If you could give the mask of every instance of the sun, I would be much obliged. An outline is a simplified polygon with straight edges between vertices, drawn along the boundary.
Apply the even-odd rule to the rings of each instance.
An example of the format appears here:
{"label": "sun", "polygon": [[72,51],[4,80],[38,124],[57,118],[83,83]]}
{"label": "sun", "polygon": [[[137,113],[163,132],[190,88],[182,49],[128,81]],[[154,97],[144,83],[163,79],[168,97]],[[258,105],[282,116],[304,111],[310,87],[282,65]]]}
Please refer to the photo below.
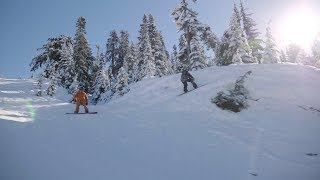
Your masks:
{"label": "sun", "polygon": [[306,50],[310,49],[310,47],[317,33],[319,33],[320,29],[320,16],[312,11],[310,8],[303,7],[295,8],[294,8],[289,11],[285,13],[285,15],[281,17],[278,26],[280,44],[286,46],[289,44],[293,43],[298,45],[302,48]]}

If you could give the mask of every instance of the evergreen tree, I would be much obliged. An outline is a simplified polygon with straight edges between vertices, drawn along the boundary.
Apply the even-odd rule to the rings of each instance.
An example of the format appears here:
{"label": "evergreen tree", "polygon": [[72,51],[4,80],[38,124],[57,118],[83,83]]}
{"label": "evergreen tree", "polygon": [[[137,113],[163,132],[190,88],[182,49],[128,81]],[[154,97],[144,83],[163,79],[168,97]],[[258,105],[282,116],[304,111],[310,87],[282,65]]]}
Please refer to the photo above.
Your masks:
{"label": "evergreen tree", "polygon": [[[202,48],[194,48],[201,46],[201,39],[208,47],[214,47],[216,43],[216,39],[208,26],[203,24],[199,22],[197,16],[199,15],[188,6],[187,0],[181,0],[180,5],[173,10],[172,15],[177,26],[179,32],[181,32],[181,37],[179,41],[179,52],[178,57],[180,62],[183,66],[184,69],[189,69],[195,68],[190,65],[193,64],[198,64],[194,62],[199,60],[201,65],[203,61],[201,58],[202,57],[197,54],[201,54]],[[205,67],[204,65],[200,68]],[[195,0],[192,2],[196,2]],[[199,52],[192,52],[197,51]]]}
{"label": "evergreen tree", "polygon": [[61,85],[65,88],[69,90],[72,83],[73,83],[75,74],[75,63],[73,59],[73,48],[71,40],[71,37],[70,40],[66,43],[62,45],[61,60],[61,66],[59,69],[59,73],[60,77],[59,77]]}
{"label": "evergreen tree", "polygon": [[172,66],[171,66],[174,73],[178,73],[177,66],[178,61],[177,57],[178,53],[177,54],[177,49],[176,45],[173,45],[173,51],[171,55],[171,62]]}
{"label": "evergreen tree", "polygon": [[288,61],[288,57],[287,56],[283,50],[281,50],[280,55],[280,62],[287,62]]}
{"label": "evergreen tree", "polygon": [[250,16],[252,15],[252,13],[248,13],[242,2],[242,0],[240,0],[240,4],[241,16],[243,24],[243,29],[247,39],[249,45],[252,50],[252,55],[259,60],[261,59],[261,53],[263,50],[262,44],[263,42],[262,40],[258,38],[259,34],[260,34],[256,28],[255,28],[257,24],[255,22]]}
{"label": "evergreen tree", "polygon": [[99,64],[98,65],[98,69],[96,77],[93,84],[93,90],[94,88],[93,96],[92,100],[93,104],[97,104],[98,102],[102,100],[102,94],[108,91],[110,87],[110,82],[108,77],[103,69],[103,65],[104,61],[103,58],[103,54],[102,54],[98,56],[98,60]]}
{"label": "evergreen tree", "polygon": [[230,23],[229,28],[224,34],[220,43],[217,52],[216,50],[217,61],[217,65],[242,64],[240,63],[255,63],[258,61],[251,54],[251,49],[244,35],[244,33],[241,26],[241,21],[240,14],[237,8],[236,4],[234,4],[233,15],[232,15]]}
{"label": "evergreen tree", "polygon": [[127,70],[128,78],[128,82],[129,84],[133,82],[134,82],[135,78],[135,66],[136,62],[138,62],[137,58],[138,54],[138,46],[136,44],[132,43],[131,44],[129,50],[125,57],[124,61],[124,65],[123,67]]}
{"label": "evergreen tree", "polygon": [[91,93],[92,91],[92,81],[91,77],[92,69],[92,65],[94,58],[92,55],[92,52],[87,40],[85,36],[86,34],[86,29],[85,31],[86,23],[85,18],[81,17],[79,17],[76,24],[77,29],[76,32],[74,40],[74,51],[73,58],[75,62],[75,72],[77,76],[77,80],[82,87],[86,90],[84,91]]}
{"label": "evergreen tree", "polygon": [[123,66],[124,62],[124,60],[129,50],[129,35],[127,31],[120,31],[119,48],[119,63],[117,65],[117,69],[119,69]]}
{"label": "evergreen tree", "polygon": [[265,47],[262,56],[261,63],[278,63],[279,61],[278,50],[276,48],[276,44],[273,37],[271,31],[271,29],[268,24],[268,27],[266,29],[266,33],[265,38],[266,36]]}
{"label": "evergreen tree", "polygon": [[296,44],[289,44],[287,50],[288,62],[294,63],[298,63],[299,61],[299,54],[300,54],[302,50],[300,46]]}
{"label": "evergreen tree", "polygon": [[110,67],[112,71],[112,76],[115,77],[117,76],[118,68],[121,66],[119,58],[119,39],[116,31],[114,30],[112,31],[111,31],[110,35],[107,41],[106,50],[106,59],[109,64],[110,62]]}
{"label": "evergreen tree", "polygon": [[117,77],[117,81],[116,90],[118,96],[122,96],[128,92],[129,92],[130,88],[129,90],[128,83],[128,77],[127,70],[123,67],[121,68],[120,69]]}
{"label": "evergreen tree", "polygon": [[77,79],[78,79],[77,75],[76,74],[73,78],[73,82],[72,83],[69,87],[68,93],[69,92],[70,94],[74,94],[78,91],[79,83]]}
{"label": "evergreen tree", "polygon": [[39,68],[43,68],[43,72],[41,72],[42,79],[47,79],[51,85],[49,91],[47,88],[47,92],[51,92],[49,94],[53,95],[56,88],[57,87],[53,88],[53,86],[61,86],[65,88],[68,88],[72,82],[71,76],[74,72],[74,64],[72,56],[73,54],[73,50],[72,41],[71,37],[61,35],[54,38],[48,38],[47,43],[37,50],[42,51],[40,54],[33,58],[31,64],[30,62],[31,71],[35,71],[39,69]]}
{"label": "evergreen tree", "polygon": [[318,67],[320,67],[320,32],[319,32],[315,39],[314,40],[314,41],[311,48],[312,50],[312,55],[315,62],[315,66]]}
{"label": "evergreen tree", "polygon": [[200,43],[201,42],[195,39],[198,37],[194,37],[191,42],[191,52],[193,52],[189,55],[190,57],[191,62],[190,66],[191,70],[195,70],[202,69],[208,66],[206,59],[204,48]]}
{"label": "evergreen tree", "polygon": [[229,31],[225,31],[220,42],[218,47],[217,48],[215,54],[216,52],[216,64],[219,66],[225,66],[229,65],[233,63],[233,54],[231,50],[230,52],[229,46],[230,40],[230,36]]}
{"label": "evergreen tree", "polygon": [[50,82],[48,87],[46,91],[46,94],[50,96],[54,96],[58,85],[58,81],[57,79],[58,75],[56,73],[55,75],[50,77]]}
{"label": "evergreen tree", "polygon": [[148,25],[148,34],[149,36],[152,53],[155,61],[156,74],[155,75],[160,77],[171,73],[172,71],[170,65],[169,59],[168,58],[167,53],[163,40],[161,33],[157,29],[156,24],[155,26],[155,21],[152,15],[150,14],[149,13]]}
{"label": "evergreen tree", "polygon": [[44,79],[42,74],[40,74],[37,78],[36,94],[36,96],[42,96],[43,92],[43,79]]}
{"label": "evergreen tree", "polygon": [[155,75],[156,74],[155,63],[154,57],[152,52],[150,39],[148,31],[148,20],[146,15],[144,15],[142,24],[140,26],[140,34],[138,38],[139,42],[139,56],[138,54],[139,61],[136,66],[135,69],[136,74],[135,75],[136,81],[138,81],[145,77],[151,77]]}

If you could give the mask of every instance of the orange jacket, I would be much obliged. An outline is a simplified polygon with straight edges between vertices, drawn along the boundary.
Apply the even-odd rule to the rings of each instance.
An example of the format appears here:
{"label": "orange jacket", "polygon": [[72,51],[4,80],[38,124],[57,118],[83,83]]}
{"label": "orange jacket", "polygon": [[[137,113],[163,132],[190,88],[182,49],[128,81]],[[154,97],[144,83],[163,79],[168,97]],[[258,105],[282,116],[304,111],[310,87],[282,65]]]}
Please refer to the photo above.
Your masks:
{"label": "orange jacket", "polygon": [[83,91],[79,90],[81,91],[79,91],[74,95],[73,99],[78,103],[83,104],[87,104],[88,102],[88,98],[87,94]]}

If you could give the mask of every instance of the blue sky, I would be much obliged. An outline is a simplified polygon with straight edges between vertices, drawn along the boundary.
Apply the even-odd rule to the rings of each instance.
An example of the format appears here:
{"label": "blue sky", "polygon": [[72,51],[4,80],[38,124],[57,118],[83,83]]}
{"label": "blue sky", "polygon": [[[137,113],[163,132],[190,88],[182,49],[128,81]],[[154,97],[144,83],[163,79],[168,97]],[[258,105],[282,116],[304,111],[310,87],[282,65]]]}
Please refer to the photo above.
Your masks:
{"label": "blue sky", "polygon": [[[95,53],[95,45],[98,44],[105,50],[106,40],[111,30],[127,30],[130,35],[130,40],[137,41],[137,37],[143,14],[148,13],[152,14],[155,18],[159,30],[162,31],[167,48],[171,52],[173,44],[177,42],[178,38],[175,25],[170,15],[173,9],[179,4],[180,0],[92,0],[88,1],[80,0],[57,0],[53,1],[45,0],[2,0],[0,3],[0,20],[1,24],[0,33],[1,64],[0,69],[0,75],[13,78],[20,77],[30,77],[29,65],[33,57],[38,54],[37,49],[43,45],[49,37],[54,37],[62,34],[72,36],[75,34],[75,24],[78,17],[81,16],[85,17],[87,21],[87,38]],[[254,13],[253,18],[257,22],[260,32],[264,34],[264,30],[269,19],[276,20],[280,17],[285,9],[295,4],[302,2],[313,8],[314,11],[320,12],[320,1],[316,0],[243,0],[244,4],[249,8],[249,12]],[[197,4],[192,5],[193,9],[199,13],[199,17],[202,22],[210,25],[213,31],[220,37],[223,31],[227,29],[233,6],[233,0],[198,0]]]}

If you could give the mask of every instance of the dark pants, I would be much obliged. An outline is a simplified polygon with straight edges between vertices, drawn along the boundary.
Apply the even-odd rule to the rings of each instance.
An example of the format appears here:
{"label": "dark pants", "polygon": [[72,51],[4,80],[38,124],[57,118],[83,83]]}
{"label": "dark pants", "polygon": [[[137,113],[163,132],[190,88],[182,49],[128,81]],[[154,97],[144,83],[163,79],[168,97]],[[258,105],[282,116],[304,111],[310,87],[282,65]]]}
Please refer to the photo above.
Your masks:
{"label": "dark pants", "polygon": [[184,88],[184,92],[187,92],[188,91],[187,86],[188,86],[187,82],[191,82],[193,86],[195,89],[199,87],[197,85],[193,80],[189,80],[184,82],[183,81]]}

